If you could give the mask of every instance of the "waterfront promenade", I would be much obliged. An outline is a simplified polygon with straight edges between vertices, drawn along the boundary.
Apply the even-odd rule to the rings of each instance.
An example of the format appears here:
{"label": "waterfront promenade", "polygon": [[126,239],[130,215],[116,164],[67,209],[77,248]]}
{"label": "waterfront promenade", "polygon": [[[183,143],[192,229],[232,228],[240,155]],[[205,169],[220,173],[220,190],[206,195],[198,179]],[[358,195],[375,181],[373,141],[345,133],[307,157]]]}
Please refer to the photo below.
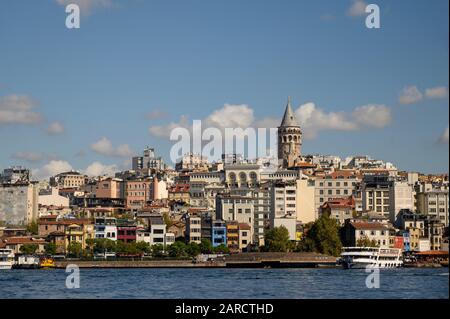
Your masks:
{"label": "waterfront promenade", "polygon": [[75,264],[81,268],[223,268],[227,267],[234,268],[305,268],[328,267],[335,267],[337,259],[335,257],[314,253],[245,253],[232,255],[202,262],[191,260],[164,259],[152,260],[96,260],[92,261],[84,260],[73,260],[55,261],[56,268],[64,268],[70,264]]}

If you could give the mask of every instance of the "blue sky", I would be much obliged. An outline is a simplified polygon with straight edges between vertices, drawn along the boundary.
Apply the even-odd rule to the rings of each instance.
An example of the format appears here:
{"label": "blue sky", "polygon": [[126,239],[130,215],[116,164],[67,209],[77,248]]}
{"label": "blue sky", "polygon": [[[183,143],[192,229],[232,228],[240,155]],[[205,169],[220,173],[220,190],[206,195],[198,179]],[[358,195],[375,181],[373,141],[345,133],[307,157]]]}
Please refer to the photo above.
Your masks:
{"label": "blue sky", "polygon": [[[221,1],[189,0],[185,1],[55,0],[31,1],[12,0],[0,2],[0,168],[20,164],[34,169],[41,177],[68,167],[95,172],[127,168],[130,156],[149,145],[168,160],[171,143],[167,141],[168,127],[182,123],[181,116],[213,122],[211,114],[230,116],[228,120],[253,124],[263,120],[276,123],[281,120],[287,96],[292,96],[293,106],[305,133],[303,152],[344,156],[364,154],[392,162],[401,169],[428,172],[448,172],[448,84],[449,36],[448,1],[376,1],[381,11],[381,29],[367,29],[364,22],[366,14],[357,10],[362,1],[351,0],[331,1],[279,1],[233,0]],[[79,2],[82,12],[80,29],[66,29],[65,2]],[[251,110],[250,119],[243,116],[241,110]],[[229,113],[223,113],[227,103]]]}

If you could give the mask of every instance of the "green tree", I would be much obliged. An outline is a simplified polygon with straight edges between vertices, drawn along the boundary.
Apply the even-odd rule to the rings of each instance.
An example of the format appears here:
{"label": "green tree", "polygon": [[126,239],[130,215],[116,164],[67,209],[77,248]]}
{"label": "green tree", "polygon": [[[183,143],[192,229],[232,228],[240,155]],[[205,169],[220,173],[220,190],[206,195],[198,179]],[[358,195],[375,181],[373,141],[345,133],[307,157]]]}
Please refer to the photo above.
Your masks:
{"label": "green tree", "polygon": [[222,244],[218,246],[213,248],[214,253],[223,254],[229,254],[230,250],[229,249],[225,244]]}
{"label": "green tree", "polygon": [[151,248],[149,244],[145,242],[141,241],[139,243],[138,241],[135,245],[138,252],[143,254],[147,254],[151,253]]}
{"label": "green tree", "polygon": [[82,248],[82,244],[78,242],[71,242],[68,247],[68,251],[69,255],[74,257],[79,258],[81,255],[83,251]]}
{"label": "green tree", "polygon": [[20,252],[22,252],[24,254],[34,254],[37,250],[38,249],[38,245],[36,244],[22,244],[20,248]]}
{"label": "green tree", "polygon": [[152,245],[151,249],[152,257],[160,257],[164,256],[164,249],[163,245],[159,244],[154,244],[156,245]]}
{"label": "green tree", "polygon": [[194,257],[200,254],[201,253],[201,249],[199,244],[192,242],[187,245],[186,252],[187,252],[189,256]]}
{"label": "green tree", "polygon": [[163,219],[166,226],[166,230],[168,230],[174,223],[171,219],[168,213],[164,213],[163,215]]}
{"label": "green tree", "polygon": [[55,243],[49,243],[45,245],[45,250],[46,254],[51,255],[55,255],[57,252],[57,247]]}
{"label": "green tree", "polygon": [[38,235],[38,225],[36,221],[33,221],[29,223],[26,228],[27,232],[32,234],[33,235]]}
{"label": "green tree", "polygon": [[210,240],[203,238],[202,240],[201,238],[200,249],[201,253],[204,254],[208,254],[212,252],[213,251],[213,247]]}
{"label": "green tree", "polygon": [[312,248],[316,251],[328,255],[337,256],[341,253],[342,245],[339,235],[339,230],[340,228],[337,221],[335,219],[331,218],[326,215],[322,215],[312,226],[308,231],[304,239],[309,241],[303,245]]}
{"label": "green tree", "polygon": [[265,237],[265,247],[264,247],[266,251],[275,252],[287,252],[290,246],[289,233],[286,227],[282,225],[283,226],[273,228],[265,231]]}
{"label": "green tree", "polygon": [[186,246],[183,242],[179,241],[175,241],[173,244],[168,247],[168,253],[170,257],[182,257],[186,256]]}

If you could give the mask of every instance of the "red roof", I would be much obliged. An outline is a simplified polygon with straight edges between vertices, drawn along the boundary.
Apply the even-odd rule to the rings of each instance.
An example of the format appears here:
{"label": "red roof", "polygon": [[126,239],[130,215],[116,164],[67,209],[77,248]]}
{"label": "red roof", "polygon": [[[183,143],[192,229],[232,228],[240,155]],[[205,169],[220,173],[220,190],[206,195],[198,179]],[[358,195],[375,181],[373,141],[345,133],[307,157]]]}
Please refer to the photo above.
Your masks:
{"label": "red roof", "polygon": [[39,219],[38,224],[49,225],[70,225],[74,224],[81,225],[86,224],[90,224],[94,223],[90,220],[86,219],[63,219],[65,220],[53,221],[40,220]]}
{"label": "red roof", "polygon": [[251,230],[251,227],[246,223],[239,223],[239,229],[242,230]]}
{"label": "red roof", "polygon": [[353,222],[349,223],[356,229],[371,230],[387,230],[388,228],[384,225],[380,223],[376,222]]}
{"label": "red roof", "polygon": [[189,192],[190,188],[190,185],[188,184],[177,184],[173,186],[169,189],[169,192],[174,193],[185,192],[183,193]]}
{"label": "red roof", "polygon": [[348,198],[336,198],[330,199],[321,206],[324,207],[328,206],[331,208],[354,208],[355,206],[355,201],[353,197],[352,196]]}
{"label": "red roof", "polygon": [[28,237],[10,237],[6,239],[5,238],[4,243],[8,245],[13,244],[42,244],[46,242],[44,239]]}
{"label": "red roof", "polygon": [[333,179],[338,179],[342,178],[344,179],[360,177],[361,176],[357,175],[355,171],[351,170],[338,170],[340,171],[335,171],[327,175],[326,176],[326,177],[330,177]]}

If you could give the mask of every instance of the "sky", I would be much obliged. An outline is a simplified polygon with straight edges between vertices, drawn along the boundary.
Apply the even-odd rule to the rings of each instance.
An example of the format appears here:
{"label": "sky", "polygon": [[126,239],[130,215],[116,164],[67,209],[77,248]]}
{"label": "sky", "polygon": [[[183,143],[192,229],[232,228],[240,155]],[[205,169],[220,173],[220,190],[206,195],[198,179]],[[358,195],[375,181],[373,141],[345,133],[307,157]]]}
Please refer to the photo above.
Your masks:
{"label": "sky", "polygon": [[[131,168],[131,156],[140,154],[146,145],[152,147],[171,164],[169,154],[173,143],[168,138],[172,127],[189,127],[196,118],[209,126],[237,126],[276,127],[280,123],[288,96],[292,96],[292,105],[303,132],[303,154],[331,154],[343,157],[363,154],[394,163],[399,169],[429,173],[446,173],[449,166],[449,102],[448,97],[449,73],[449,21],[447,0],[419,1],[371,1],[379,6],[381,28],[369,30],[365,24],[365,2],[361,0],[284,1],[230,0],[168,0],[154,1],[132,0],[45,0],[39,1],[7,0],[0,3],[0,169],[15,165],[30,167],[36,177],[43,178],[72,168],[94,175]],[[79,29],[67,29],[65,5],[78,2],[81,12]]]}

